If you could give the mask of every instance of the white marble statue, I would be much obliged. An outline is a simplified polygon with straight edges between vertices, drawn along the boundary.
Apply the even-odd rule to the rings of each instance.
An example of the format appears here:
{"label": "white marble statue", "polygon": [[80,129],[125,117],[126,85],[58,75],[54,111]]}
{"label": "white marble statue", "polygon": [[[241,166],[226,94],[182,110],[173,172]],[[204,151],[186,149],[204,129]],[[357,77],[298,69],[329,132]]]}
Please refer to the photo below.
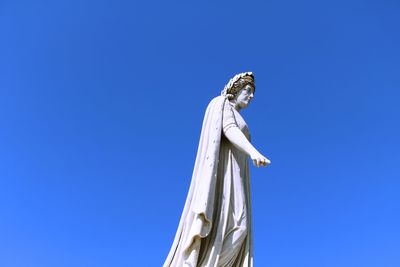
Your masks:
{"label": "white marble statue", "polygon": [[253,97],[255,90],[254,77],[251,71],[234,76],[225,87],[221,94],[210,102],[205,113],[198,149],[190,187],[184,208],[172,247],[166,260],[164,266],[218,267],[222,266],[247,267],[253,266],[252,232],[251,213],[250,182],[248,157],[249,155],[256,167],[267,166],[271,162],[254,148],[250,141],[250,135],[248,126],[239,112],[249,104]]}

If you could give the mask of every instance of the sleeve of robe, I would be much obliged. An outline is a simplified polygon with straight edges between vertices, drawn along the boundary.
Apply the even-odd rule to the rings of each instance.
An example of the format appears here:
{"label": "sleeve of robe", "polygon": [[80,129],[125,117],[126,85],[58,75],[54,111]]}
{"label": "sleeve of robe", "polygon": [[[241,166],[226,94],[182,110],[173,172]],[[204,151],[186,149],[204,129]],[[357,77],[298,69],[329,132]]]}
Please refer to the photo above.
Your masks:
{"label": "sleeve of robe", "polygon": [[228,131],[227,130],[233,127],[238,127],[234,114],[233,108],[230,103],[229,101],[225,101],[224,105],[223,114],[223,124],[222,122],[223,128],[223,132],[224,134]]}

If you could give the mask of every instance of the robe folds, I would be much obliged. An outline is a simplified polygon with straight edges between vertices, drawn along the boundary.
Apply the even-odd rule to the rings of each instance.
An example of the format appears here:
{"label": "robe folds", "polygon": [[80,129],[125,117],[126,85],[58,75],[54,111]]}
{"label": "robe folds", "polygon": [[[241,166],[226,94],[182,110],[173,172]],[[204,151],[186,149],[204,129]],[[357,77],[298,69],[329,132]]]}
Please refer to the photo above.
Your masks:
{"label": "robe folds", "polygon": [[200,267],[253,267],[253,259],[249,174],[248,158],[246,154],[240,151],[230,143],[224,135],[224,131],[231,127],[239,127],[249,140],[250,138],[247,126],[241,116],[224,96],[218,96],[209,103],[204,116],[197,154],[189,190],[174,241],[163,267],[179,267],[183,266]]}

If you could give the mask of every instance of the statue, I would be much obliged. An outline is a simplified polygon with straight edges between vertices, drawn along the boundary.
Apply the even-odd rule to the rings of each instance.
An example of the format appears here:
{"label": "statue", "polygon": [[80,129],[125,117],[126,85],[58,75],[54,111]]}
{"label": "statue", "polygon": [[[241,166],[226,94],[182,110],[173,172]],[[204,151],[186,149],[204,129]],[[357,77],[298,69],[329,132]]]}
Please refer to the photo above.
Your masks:
{"label": "statue", "polygon": [[249,104],[255,93],[254,75],[250,72],[238,74],[232,78],[222,91],[221,95],[211,100],[205,112],[197,154],[190,187],[175,238],[163,267],[179,267],[184,266],[197,267],[201,266],[214,267],[224,266],[243,267],[253,266],[250,184],[248,156],[252,159],[254,165],[258,167],[270,164],[269,160],[256,150],[250,142],[250,135],[248,127],[239,112]]}

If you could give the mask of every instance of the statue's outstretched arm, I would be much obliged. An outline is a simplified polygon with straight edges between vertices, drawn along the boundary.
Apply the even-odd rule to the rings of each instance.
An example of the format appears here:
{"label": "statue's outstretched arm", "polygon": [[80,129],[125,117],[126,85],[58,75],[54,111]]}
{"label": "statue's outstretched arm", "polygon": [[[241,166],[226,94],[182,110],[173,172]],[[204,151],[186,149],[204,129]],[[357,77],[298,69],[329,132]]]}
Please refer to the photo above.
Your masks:
{"label": "statue's outstretched arm", "polygon": [[240,150],[249,155],[253,161],[254,165],[258,167],[262,166],[266,166],[271,163],[270,160],[265,157],[259,152],[256,149],[248,140],[238,127],[231,127],[225,131],[224,132],[225,135],[230,142],[236,147]]}

